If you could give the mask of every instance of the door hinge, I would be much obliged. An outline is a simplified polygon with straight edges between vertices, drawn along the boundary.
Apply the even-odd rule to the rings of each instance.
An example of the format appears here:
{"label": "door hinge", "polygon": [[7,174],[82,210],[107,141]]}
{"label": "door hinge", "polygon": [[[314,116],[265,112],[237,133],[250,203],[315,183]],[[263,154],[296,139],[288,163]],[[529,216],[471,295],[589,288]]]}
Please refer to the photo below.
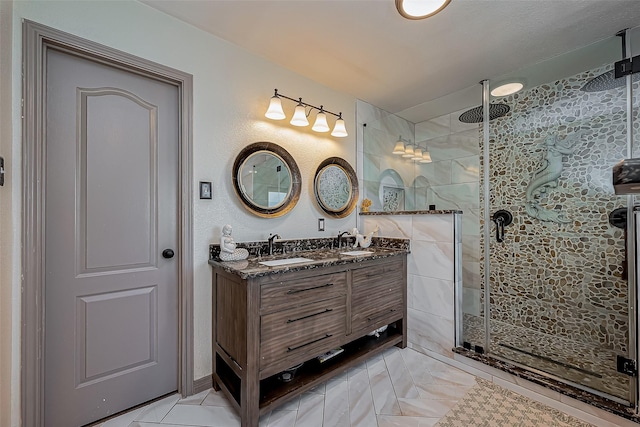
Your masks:
{"label": "door hinge", "polygon": [[637,371],[636,360],[626,358],[622,356],[618,355],[617,358],[617,371],[624,374],[634,377],[637,377]]}
{"label": "door hinge", "polygon": [[614,68],[615,70],[615,79],[628,75],[640,72],[640,55],[639,55],[632,58],[628,58],[615,62]]}
{"label": "door hinge", "polygon": [[0,157],[0,186],[3,186],[4,184],[5,171],[4,166],[4,158],[2,157]]}

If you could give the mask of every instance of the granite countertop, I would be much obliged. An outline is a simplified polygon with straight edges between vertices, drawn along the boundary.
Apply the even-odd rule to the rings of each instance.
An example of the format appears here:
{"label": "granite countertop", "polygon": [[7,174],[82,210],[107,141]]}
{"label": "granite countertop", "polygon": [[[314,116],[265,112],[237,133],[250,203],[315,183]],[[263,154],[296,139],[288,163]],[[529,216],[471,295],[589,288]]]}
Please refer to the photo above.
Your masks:
{"label": "granite countertop", "polygon": [[[210,259],[208,264],[221,268],[230,273],[235,274],[243,279],[252,278],[284,272],[289,272],[315,269],[329,266],[351,264],[376,259],[391,257],[409,253],[408,248],[398,248],[374,246],[365,249],[345,247],[341,249],[318,249],[303,251],[297,251],[293,253],[268,256],[251,257],[245,260],[224,262],[218,259]],[[258,263],[264,261],[285,259],[298,257],[309,258],[311,261],[279,266],[267,266]],[[356,256],[340,254],[342,253],[355,250],[371,251],[370,254]]]}

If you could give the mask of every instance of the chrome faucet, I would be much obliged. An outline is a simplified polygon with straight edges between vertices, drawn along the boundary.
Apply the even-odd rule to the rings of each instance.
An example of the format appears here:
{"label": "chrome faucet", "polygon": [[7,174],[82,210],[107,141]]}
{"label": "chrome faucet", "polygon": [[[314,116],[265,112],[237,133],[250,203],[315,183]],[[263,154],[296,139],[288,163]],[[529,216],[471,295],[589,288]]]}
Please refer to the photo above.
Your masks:
{"label": "chrome faucet", "polygon": [[275,239],[281,239],[280,235],[278,234],[270,234],[270,236],[268,239],[268,245],[269,255],[273,255],[273,244]]}
{"label": "chrome faucet", "polygon": [[346,234],[347,235],[349,235],[349,232],[347,231],[343,231],[345,232],[339,232],[338,237],[338,248],[342,248],[342,236]]}

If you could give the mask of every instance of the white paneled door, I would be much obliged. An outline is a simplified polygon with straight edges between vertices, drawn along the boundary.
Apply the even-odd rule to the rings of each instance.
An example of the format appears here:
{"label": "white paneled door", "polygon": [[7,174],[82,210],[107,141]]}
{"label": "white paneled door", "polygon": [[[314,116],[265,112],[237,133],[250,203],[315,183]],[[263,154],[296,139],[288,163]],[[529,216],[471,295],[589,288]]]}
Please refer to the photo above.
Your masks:
{"label": "white paneled door", "polygon": [[70,53],[49,49],[46,55],[46,105],[45,260],[45,426],[82,426],[178,389],[178,258],[173,256],[178,244],[178,195],[180,111],[179,89],[174,85]]}

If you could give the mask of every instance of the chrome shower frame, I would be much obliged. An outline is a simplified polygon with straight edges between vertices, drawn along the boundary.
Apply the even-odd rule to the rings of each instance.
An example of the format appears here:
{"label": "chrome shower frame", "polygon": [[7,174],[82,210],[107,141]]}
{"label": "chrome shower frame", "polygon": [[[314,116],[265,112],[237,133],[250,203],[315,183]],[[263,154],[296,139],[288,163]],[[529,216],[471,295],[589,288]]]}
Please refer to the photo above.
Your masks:
{"label": "chrome shower frame", "polygon": [[[490,80],[482,80],[482,84],[483,142],[483,149],[481,153],[483,157],[482,176],[484,182],[481,190],[484,198],[482,218],[484,222],[483,230],[484,246],[483,266],[484,270],[483,291],[484,299],[483,303],[484,317],[484,353],[492,354],[490,345],[491,339],[491,310],[490,297],[492,289],[489,278],[490,266],[491,217],[490,212],[490,170],[489,166],[490,142]],[[636,362],[640,351],[640,342],[637,336],[640,321],[636,307],[640,307],[640,294],[637,288],[640,264],[637,259],[640,248],[640,234],[638,230],[640,223],[640,195],[628,195],[627,200],[627,221],[626,225],[627,241],[626,245],[628,280],[628,306],[629,344],[628,357]],[[637,81],[638,75],[627,75],[625,93],[627,102],[626,109],[627,116],[626,127],[626,137],[628,158],[632,158],[634,154],[633,117],[634,107],[640,109],[640,105],[633,106],[633,81]],[[628,401],[636,414],[640,414],[638,403],[640,399],[640,393],[638,379],[630,376]],[[456,347],[463,347],[463,331],[462,298],[458,297],[456,301]],[[531,367],[515,364],[521,367],[545,376],[556,379],[581,388],[585,387],[564,380],[537,370]],[[632,57],[630,30],[627,29],[624,46],[627,57]],[[458,296],[462,295],[462,282],[456,282],[455,291]],[[606,397],[603,393],[593,390],[594,394]]]}
{"label": "chrome shower frame", "polygon": [[[638,401],[640,392],[638,388],[637,369],[637,357],[640,352],[637,336],[638,326],[638,312],[636,308],[639,306],[637,284],[638,273],[637,250],[637,235],[638,219],[635,211],[640,208],[636,203],[636,195],[627,195],[627,219],[626,227],[627,239],[627,260],[629,301],[629,358],[636,361],[636,376],[631,378],[629,401],[634,405],[635,413],[639,413]],[[634,154],[633,121],[633,113],[634,109],[633,100],[633,74],[625,76],[626,81],[627,145],[628,158],[632,158]],[[633,57],[630,29],[625,29],[623,37],[623,46],[625,56],[629,58]]]}

